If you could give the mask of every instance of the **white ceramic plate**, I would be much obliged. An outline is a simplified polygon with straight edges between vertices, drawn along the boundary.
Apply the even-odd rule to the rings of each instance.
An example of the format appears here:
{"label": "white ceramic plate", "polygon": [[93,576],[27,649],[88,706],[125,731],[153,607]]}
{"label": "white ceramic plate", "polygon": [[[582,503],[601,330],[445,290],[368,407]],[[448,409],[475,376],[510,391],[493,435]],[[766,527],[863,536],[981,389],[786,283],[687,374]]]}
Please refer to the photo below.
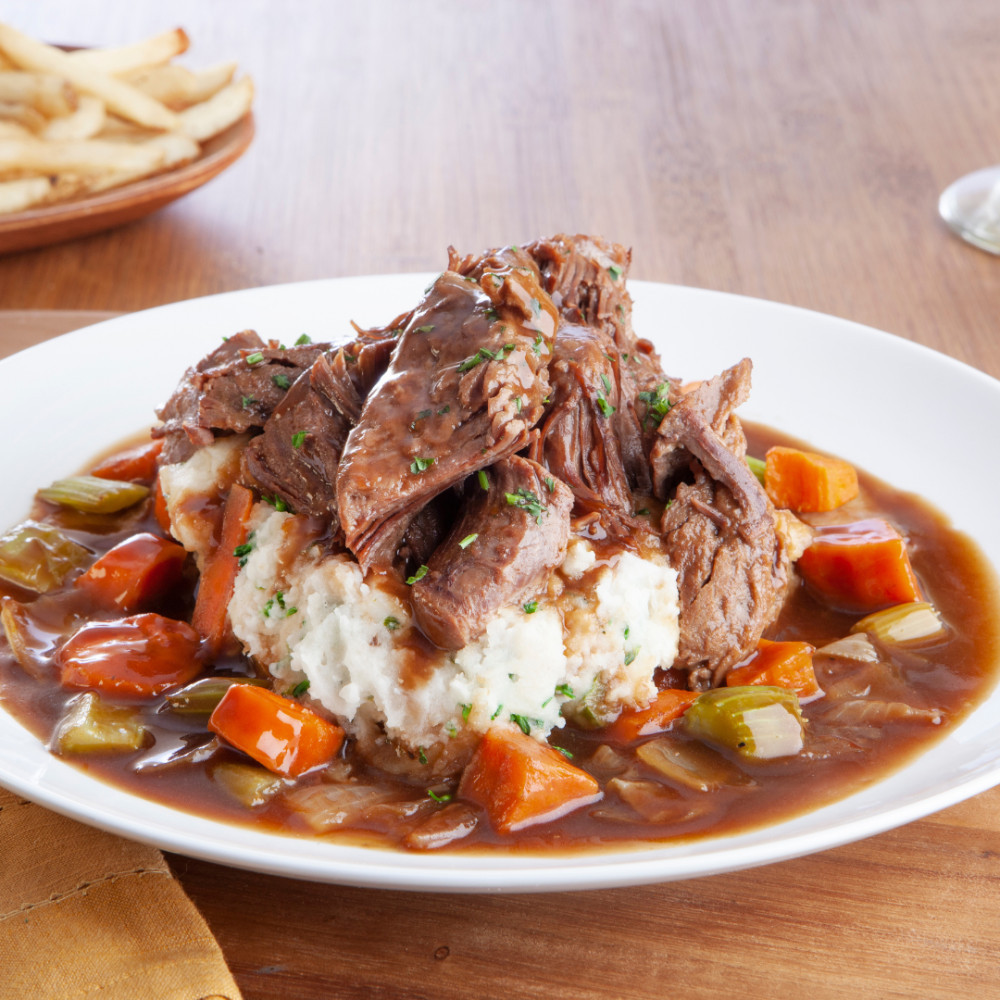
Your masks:
{"label": "white ceramic plate", "polygon": [[[777,427],[927,498],[980,543],[994,566],[1000,566],[1000,522],[986,498],[997,496],[1000,480],[996,463],[983,460],[980,428],[1000,427],[1000,383],[947,357],[869,328],[782,305],[699,290],[632,282],[636,331],[658,343],[667,370],[687,378],[707,377],[747,355],[754,359],[754,390],[741,415]],[[0,783],[58,812],[163,849],[253,870],[312,880],[355,885],[449,891],[536,891],[609,887],[702,876],[795,857],[866,837],[936,811],[1000,783],[1000,690],[950,735],[908,767],[847,799],[769,828],[682,844],[580,856],[467,856],[406,853],[348,847],[221,824],[149,802],[84,775],[49,753],[13,719],[0,710]],[[36,488],[80,467],[95,453],[151,423],[153,408],[168,397],[183,370],[229,334],[248,327],[290,344],[304,331],[315,340],[347,337],[351,318],[366,326],[386,322],[416,301],[430,276],[409,275],[334,280],[255,289],[169,305],[110,321],[48,342],[0,362],[3,489],[0,493],[0,528],[22,520]]]}

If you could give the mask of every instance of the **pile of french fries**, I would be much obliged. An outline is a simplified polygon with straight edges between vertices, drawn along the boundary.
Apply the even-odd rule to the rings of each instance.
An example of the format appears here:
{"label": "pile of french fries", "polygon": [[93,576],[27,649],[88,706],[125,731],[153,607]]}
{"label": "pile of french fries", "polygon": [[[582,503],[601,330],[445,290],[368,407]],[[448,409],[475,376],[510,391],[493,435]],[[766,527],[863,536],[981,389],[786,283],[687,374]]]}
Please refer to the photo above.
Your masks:
{"label": "pile of french fries", "polygon": [[250,111],[254,87],[249,75],[235,80],[235,62],[195,72],[170,61],[188,49],[189,39],[180,28],[122,47],[65,51],[28,36],[0,22],[0,216],[102,191],[183,166],[201,156],[203,144],[233,125]]}

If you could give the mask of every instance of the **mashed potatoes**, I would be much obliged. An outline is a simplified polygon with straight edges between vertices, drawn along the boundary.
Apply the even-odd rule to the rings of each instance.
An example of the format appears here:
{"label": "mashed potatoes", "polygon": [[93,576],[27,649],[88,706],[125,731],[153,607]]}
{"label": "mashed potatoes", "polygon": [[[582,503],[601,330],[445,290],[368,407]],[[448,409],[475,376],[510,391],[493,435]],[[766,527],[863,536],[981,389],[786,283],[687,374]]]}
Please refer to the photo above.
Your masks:
{"label": "mashed potatoes", "polygon": [[[353,557],[341,553],[330,555],[307,531],[307,520],[260,503],[254,509],[249,550],[238,575],[229,611],[234,632],[254,659],[277,679],[279,691],[299,691],[303,699],[334,714],[349,730],[362,715],[380,720],[391,740],[412,751],[445,742],[462,733],[483,733],[497,720],[512,721],[541,740],[564,723],[565,712],[601,722],[617,717],[622,708],[646,705],[654,695],[653,671],[673,663],[679,635],[676,574],[661,554],[624,551],[600,559],[589,541],[572,538],[564,561],[538,595],[522,605],[501,609],[476,640],[454,653],[435,648],[413,626],[404,587],[374,573],[366,581]],[[180,539],[195,552],[203,551],[203,533],[190,521],[194,494],[211,494],[231,470],[229,446],[222,440],[180,466],[163,469],[168,506]]]}

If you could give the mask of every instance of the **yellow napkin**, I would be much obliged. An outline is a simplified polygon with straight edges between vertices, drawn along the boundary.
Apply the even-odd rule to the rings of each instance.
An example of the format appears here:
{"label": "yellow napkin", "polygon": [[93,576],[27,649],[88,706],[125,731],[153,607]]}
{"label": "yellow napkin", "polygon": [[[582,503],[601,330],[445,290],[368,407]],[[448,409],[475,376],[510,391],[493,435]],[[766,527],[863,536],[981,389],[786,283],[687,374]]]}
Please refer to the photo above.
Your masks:
{"label": "yellow napkin", "polygon": [[240,994],[208,926],[170,872],[160,851],[74,822],[0,789],[0,997],[30,997],[34,1000],[148,1000],[240,1000]]}

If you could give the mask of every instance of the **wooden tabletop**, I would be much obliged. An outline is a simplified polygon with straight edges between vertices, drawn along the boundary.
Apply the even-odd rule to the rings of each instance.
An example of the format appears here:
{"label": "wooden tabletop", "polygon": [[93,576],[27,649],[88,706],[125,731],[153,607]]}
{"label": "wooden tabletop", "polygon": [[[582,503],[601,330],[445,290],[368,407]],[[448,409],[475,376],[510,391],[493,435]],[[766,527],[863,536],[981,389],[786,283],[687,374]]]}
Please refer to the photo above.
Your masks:
{"label": "wooden tabletop", "polygon": [[[1000,160],[1000,19],[995,0],[846,3],[841,0],[668,0],[503,0],[487,5],[458,0],[209,4],[177,0],[168,7],[145,0],[70,5],[54,0],[8,0],[2,17],[24,30],[64,43],[118,43],[181,23],[192,37],[191,66],[235,58],[255,77],[257,135],[246,157],[213,182],[146,220],[74,242],[0,259],[1,352],[6,353],[99,317],[76,310],[123,311],[243,287],[331,276],[440,269],[449,243],[464,252],[562,231],[594,232],[634,247],[633,276],[765,297],[859,321],[923,343],[1000,377],[1000,260],[955,239],[935,215],[939,191],[957,176]],[[215,932],[246,998],[406,997],[685,998],[1000,997],[1000,789],[933,816],[858,844],[749,872],[634,889],[515,897],[426,895],[317,886],[171,857],[170,865]]]}

